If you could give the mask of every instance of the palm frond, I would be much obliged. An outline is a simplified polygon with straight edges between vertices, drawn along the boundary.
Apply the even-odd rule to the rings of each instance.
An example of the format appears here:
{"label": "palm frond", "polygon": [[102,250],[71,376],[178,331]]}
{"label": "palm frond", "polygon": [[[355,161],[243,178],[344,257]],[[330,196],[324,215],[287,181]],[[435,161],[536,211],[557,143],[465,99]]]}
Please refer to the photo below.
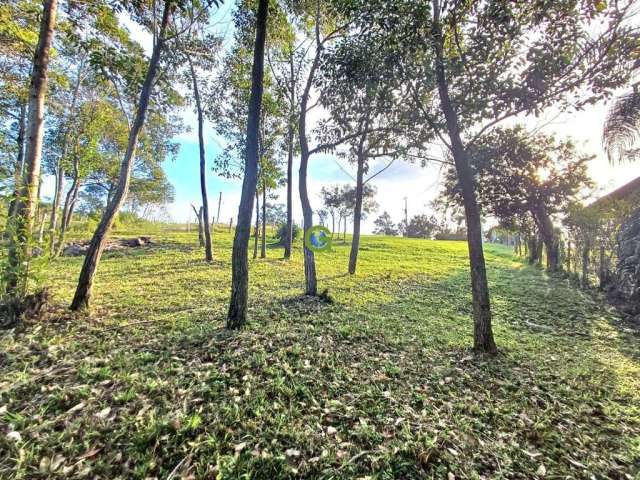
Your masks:
{"label": "palm frond", "polygon": [[632,91],[618,97],[608,111],[603,130],[603,145],[610,162],[621,161],[627,160],[632,161],[638,159],[637,150],[631,150],[640,138],[640,84],[635,84]]}

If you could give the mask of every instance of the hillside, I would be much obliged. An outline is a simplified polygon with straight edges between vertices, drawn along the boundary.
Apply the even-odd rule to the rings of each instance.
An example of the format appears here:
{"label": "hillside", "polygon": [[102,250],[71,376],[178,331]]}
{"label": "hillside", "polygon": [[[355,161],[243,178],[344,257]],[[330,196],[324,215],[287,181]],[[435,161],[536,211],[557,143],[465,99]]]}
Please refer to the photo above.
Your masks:
{"label": "hillside", "polygon": [[53,301],[61,307],[48,312],[45,323],[28,325],[0,335],[0,478],[436,478],[639,478],[640,468],[640,338],[612,314],[564,280],[524,264],[503,246],[486,247],[499,356],[493,358],[473,355],[466,243],[364,236],[356,277],[345,275],[349,244],[336,243],[332,252],[318,255],[320,289],[328,289],[333,303],[300,298],[303,280],[300,248],[289,263],[281,260],[281,248],[269,248],[267,260],[250,260],[250,324],[243,331],[230,333],[223,328],[229,293],[231,235],[220,229],[214,233],[214,265],[205,264],[194,233],[164,232],[153,235],[154,246],[105,255],[98,272],[92,317],[70,315],[63,307],[70,301],[82,258],[60,258],[42,273],[42,283],[52,285]]}

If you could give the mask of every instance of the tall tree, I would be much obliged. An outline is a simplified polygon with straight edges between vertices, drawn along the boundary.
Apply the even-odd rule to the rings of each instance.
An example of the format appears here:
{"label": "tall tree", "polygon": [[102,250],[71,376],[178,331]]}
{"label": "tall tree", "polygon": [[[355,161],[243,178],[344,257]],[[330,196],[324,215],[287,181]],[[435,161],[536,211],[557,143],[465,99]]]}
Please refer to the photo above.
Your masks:
{"label": "tall tree", "polygon": [[479,351],[492,353],[497,351],[491,328],[491,311],[481,232],[480,216],[467,149],[486,132],[505,119],[521,114],[535,113],[553,104],[568,108],[581,108],[607,95],[612,89],[624,83],[629,73],[629,56],[635,42],[626,21],[631,12],[632,1],[611,3],[563,0],[544,5],[534,2],[461,2],[361,1],[346,2],[355,21],[355,30],[368,39],[371,51],[378,55],[387,50],[389,66],[399,81],[397,85],[410,95],[418,122],[428,123],[452,154],[464,202],[470,263],[474,324],[474,348]]}
{"label": "tall tree", "polygon": [[[467,149],[477,188],[479,203],[484,212],[497,218],[506,224],[510,219],[530,215],[534,222],[546,248],[548,270],[554,272],[561,268],[559,253],[560,240],[553,222],[553,216],[566,210],[569,205],[576,202],[581,194],[592,185],[587,173],[587,163],[594,157],[579,154],[570,141],[557,141],[554,137],[541,134],[529,134],[521,125],[513,128],[498,128],[488,133]],[[460,201],[460,187],[454,171],[449,170],[446,187],[449,194],[455,194]]]}
{"label": "tall tree", "polygon": [[89,245],[78,281],[78,285],[71,306],[71,310],[80,310],[89,306],[95,274],[106,243],[108,233],[112,226],[117,214],[125,200],[129,188],[134,157],[138,144],[138,139],[144,125],[152,91],[159,67],[161,54],[166,42],[170,18],[176,6],[171,0],[165,0],[158,33],[154,31],[154,43],[152,53],[137,104],[136,114],[130,129],[126,152],[122,161],[117,187],[113,194]]}
{"label": "tall tree", "polygon": [[232,276],[231,295],[226,328],[235,329],[241,328],[246,322],[248,298],[248,263],[247,254],[253,206],[253,199],[256,190],[259,153],[261,108],[262,104],[264,65],[264,54],[267,29],[267,21],[269,0],[259,0],[255,21],[255,35],[254,50],[251,80],[251,90],[247,120],[246,151],[243,183],[237,223],[232,250]]}
{"label": "tall tree", "polygon": [[42,144],[44,133],[44,115],[50,53],[56,23],[57,5],[57,0],[44,0],[43,5],[39,36],[33,60],[28,106],[28,117],[26,129],[25,176],[17,203],[13,227],[15,232],[10,238],[8,254],[7,277],[7,291],[11,294],[15,293],[21,274],[21,265],[28,260],[31,252],[29,246],[38,200],[42,151]]}

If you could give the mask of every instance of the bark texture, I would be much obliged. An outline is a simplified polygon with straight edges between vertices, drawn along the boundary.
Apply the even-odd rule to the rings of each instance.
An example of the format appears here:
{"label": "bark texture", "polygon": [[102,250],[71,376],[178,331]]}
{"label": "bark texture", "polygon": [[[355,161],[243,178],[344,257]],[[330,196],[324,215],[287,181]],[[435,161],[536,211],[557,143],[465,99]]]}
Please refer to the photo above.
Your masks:
{"label": "bark texture", "polygon": [[357,156],[356,194],[355,199],[353,230],[353,236],[351,246],[348,270],[351,275],[356,273],[357,260],[359,251],[362,212],[363,193],[364,187],[364,170],[365,158],[363,142],[364,144],[364,134],[359,146]]}
{"label": "bark texture", "polygon": [[262,224],[261,245],[261,258],[266,258],[266,188],[264,188],[262,194],[263,197],[262,202]]}
{"label": "bark texture", "polygon": [[268,0],[259,0],[256,22],[256,33],[252,71],[252,80],[247,123],[247,131],[246,152],[244,176],[237,224],[234,238],[232,254],[232,278],[230,303],[226,327],[232,329],[240,328],[246,323],[247,317],[248,291],[248,264],[247,253],[250,234],[253,205],[253,198],[256,192],[258,164],[260,123],[263,89],[264,65],[264,54],[267,26]]}
{"label": "bark texture", "polygon": [[15,214],[10,227],[15,233],[10,236],[9,241],[7,271],[7,293],[14,294],[21,276],[22,264],[28,260],[31,254],[29,245],[32,234],[38,202],[42,153],[42,145],[44,133],[44,123],[45,103],[48,78],[48,68],[56,21],[57,0],[44,0],[38,41],[34,55],[32,72],[30,82],[26,133],[27,137],[25,156],[25,174],[21,182],[20,193],[15,206]]}
{"label": "bark texture", "polygon": [[470,261],[474,325],[474,350],[494,354],[497,350],[492,331],[492,321],[489,292],[482,241],[482,234],[480,212],[477,202],[470,163],[461,138],[458,118],[450,99],[444,65],[443,40],[440,19],[439,1],[434,1],[433,26],[434,49],[436,56],[436,78],[441,106],[446,122],[459,183],[462,192],[467,228],[467,237]]}

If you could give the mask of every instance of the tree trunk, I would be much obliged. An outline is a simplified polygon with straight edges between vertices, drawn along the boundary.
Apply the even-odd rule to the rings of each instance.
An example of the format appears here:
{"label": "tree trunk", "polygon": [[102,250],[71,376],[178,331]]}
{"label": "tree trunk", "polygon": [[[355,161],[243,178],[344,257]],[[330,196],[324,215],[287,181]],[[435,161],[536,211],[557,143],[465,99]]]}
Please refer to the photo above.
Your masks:
{"label": "tree trunk", "polygon": [[346,236],[347,226],[348,222],[347,221],[348,217],[345,215],[343,219],[343,232],[342,243],[346,243]]}
{"label": "tree trunk", "polygon": [[66,122],[63,135],[60,156],[57,161],[56,176],[56,186],[52,206],[49,229],[49,251],[52,256],[55,249],[55,237],[58,219],[58,214],[60,207],[64,190],[65,174],[63,162],[67,154],[68,142],[68,138],[70,129],[69,124],[75,113],[78,95],[82,78],[84,61],[81,61],[78,70],[72,95],[71,105],[66,116]]}
{"label": "tree trunk", "polygon": [[291,117],[289,121],[287,137],[288,140],[287,145],[288,150],[287,167],[287,220],[284,243],[284,258],[289,259],[291,255],[293,236],[293,215],[292,211],[293,207],[293,164],[294,142],[294,132],[293,117],[295,110],[295,84],[294,61],[293,53],[290,57],[290,99]]}
{"label": "tree trunk", "polygon": [[61,222],[59,234],[54,256],[58,256],[61,254],[64,247],[65,237],[70,224],[74,208],[78,197],[80,185],[79,172],[78,158],[74,157],[74,176],[72,185],[66,196]]}
{"label": "tree trunk", "polygon": [[604,243],[601,243],[599,249],[599,286],[600,290],[604,290],[608,282],[608,269],[606,263],[606,259],[605,248]]}
{"label": "tree trunk", "polygon": [[590,248],[590,244],[589,240],[585,240],[582,250],[582,269],[581,286],[584,288],[588,288],[590,284],[589,278]]}
{"label": "tree trunk", "polygon": [[355,274],[359,249],[362,211],[362,207],[364,183],[364,171],[365,155],[363,149],[364,140],[366,135],[364,133],[358,149],[357,162],[356,190],[354,214],[353,229],[353,237],[351,246],[348,270],[350,274]]}
{"label": "tree trunk", "polygon": [[567,254],[566,252],[567,259],[566,257],[567,263],[567,272],[570,273],[571,273],[571,242],[569,239],[567,242]]}
{"label": "tree trunk", "polygon": [[140,94],[136,115],[129,134],[127,149],[121,165],[116,191],[107,206],[88,248],[80,275],[77,288],[71,306],[71,310],[79,310],[89,307],[93,283],[96,271],[107,240],[107,236],[124,201],[128,192],[131,174],[139,136],[144,124],[151,94],[156,77],[161,53],[165,43],[165,34],[171,13],[175,7],[174,3],[167,1],[164,6],[162,21]]}
{"label": "tree trunk", "polygon": [[434,0],[433,26],[434,46],[436,57],[436,76],[441,106],[446,122],[459,184],[462,192],[466,219],[473,302],[474,330],[474,349],[482,352],[495,353],[497,349],[492,333],[490,299],[482,241],[482,231],[479,207],[477,203],[472,172],[467,154],[461,139],[458,119],[450,100],[447,81],[444,67],[443,40],[440,22],[440,9],[438,0]]}
{"label": "tree trunk", "polygon": [[261,258],[266,258],[266,188],[263,189],[262,210],[262,228],[261,249]]}
{"label": "tree trunk", "polygon": [[559,246],[557,237],[555,233],[554,228],[547,210],[546,205],[540,204],[532,213],[536,218],[542,240],[544,243],[546,249],[547,259],[547,270],[550,272],[556,272],[560,269],[559,254]]}
{"label": "tree trunk", "polygon": [[[220,214],[222,195],[222,191],[220,191],[219,194],[219,198],[217,212],[215,223],[219,223],[220,221]],[[213,224],[213,221],[212,222]]]}
{"label": "tree trunk", "polygon": [[23,183],[24,173],[24,158],[25,123],[27,111],[25,105],[21,104],[20,109],[20,113],[18,121],[18,132],[16,142],[17,152],[14,173],[14,190],[8,210],[7,219],[7,223],[5,231],[5,238],[8,238],[11,228],[11,221],[15,215],[16,211],[17,201],[20,195],[20,189]]}
{"label": "tree trunk", "polygon": [[205,246],[203,228],[203,208],[196,209],[195,206],[191,205],[194,212],[198,221],[198,238],[199,246],[201,247]]}
{"label": "tree trunk", "polygon": [[17,288],[23,269],[24,262],[28,262],[31,253],[29,245],[33,229],[35,211],[38,204],[44,125],[45,101],[47,87],[49,59],[56,21],[57,0],[44,0],[38,42],[34,56],[29,92],[28,122],[26,131],[27,139],[25,157],[26,175],[19,190],[20,194],[16,203],[14,219],[12,228],[15,234],[10,236],[9,240],[7,274],[7,292],[13,294]]}
{"label": "tree trunk", "polygon": [[259,148],[259,139],[264,69],[264,51],[267,26],[268,0],[259,0],[256,22],[256,32],[252,73],[252,81],[247,124],[246,154],[244,176],[237,225],[234,239],[232,255],[232,289],[227,321],[227,328],[234,329],[241,328],[246,322],[246,317],[248,298],[248,265],[247,254],[253,206],[253,197],[256,191]]}
{"label": "tree trunk", "polygon": [[42,244],[42,243],[44,239],[44,231],[47,218],[47,213],[43,208],[42,211],[40,225],[38,233],[38,244]]}
{"label": "tree trunk", "polygon": [[260,219],[259,193],[256,188],[256,195],[255,193],[256,203],[256,210],[255,215],[256,215],[254,231],[254,240],[253,259],[256,259],[258,254],[259,231]]}
{"label": "tree trunk", "polygon": [[188,56],[193,85],[193,88],[197,111],[198,125],[199,150],[200,168],[200,185],[202,200],[202,215],[201,226],[203,230],[204,237],[205,257],[206,261],[211,262],[213,259],[211,233],[209,222],[209,211],[206,181],[206,166],[205,149],[203,129],[204,120],[201,102],[195,70],[190,56]]}

